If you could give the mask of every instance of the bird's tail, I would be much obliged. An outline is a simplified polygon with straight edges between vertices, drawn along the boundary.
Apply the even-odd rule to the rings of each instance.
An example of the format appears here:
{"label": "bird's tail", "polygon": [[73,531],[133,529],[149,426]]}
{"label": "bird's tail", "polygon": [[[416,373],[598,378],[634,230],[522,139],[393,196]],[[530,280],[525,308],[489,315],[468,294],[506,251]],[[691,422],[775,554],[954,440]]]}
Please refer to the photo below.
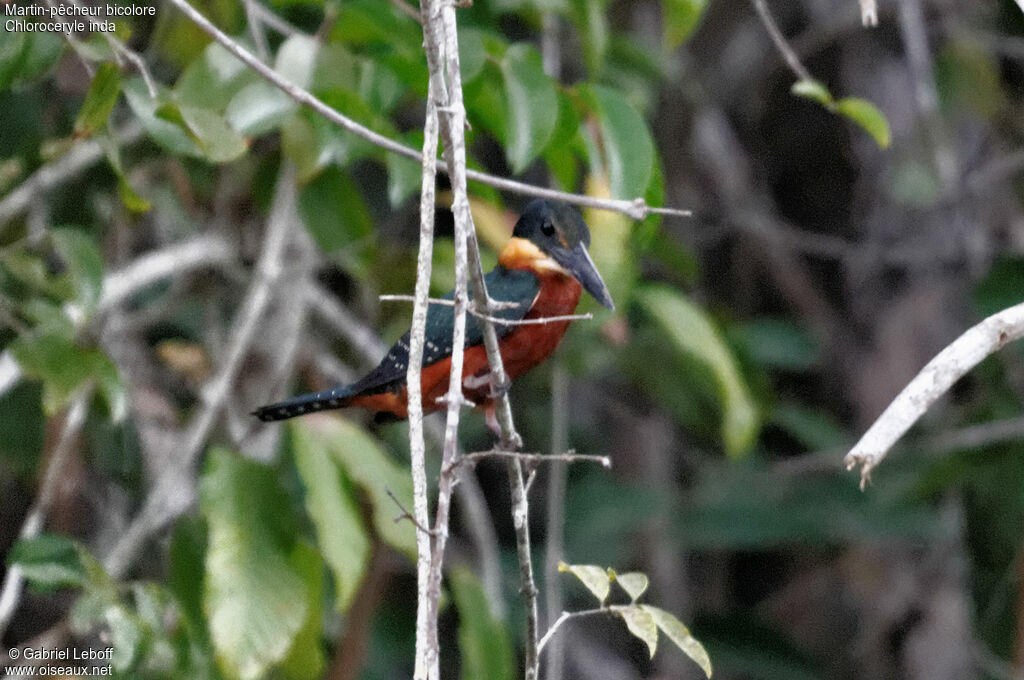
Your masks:
{"label": "bird's tail", "polygon": [[354,395],[349,386],[340,386],[319,392],[305,394],[283,401],[259,407],[251,413],[260,420],[266,422],[281,420],[324,410],[342,408],[348,405]]}

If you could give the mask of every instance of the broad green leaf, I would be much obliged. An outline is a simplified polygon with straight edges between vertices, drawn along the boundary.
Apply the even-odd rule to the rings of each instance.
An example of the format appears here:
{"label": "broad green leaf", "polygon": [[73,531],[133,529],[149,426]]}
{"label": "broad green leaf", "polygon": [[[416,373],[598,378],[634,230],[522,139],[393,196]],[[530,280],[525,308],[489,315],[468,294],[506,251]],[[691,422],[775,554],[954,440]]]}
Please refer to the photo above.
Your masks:
{"label": "broad green leaf", "polygon": [[301,189],[298,200],[299,212],[306,227],[324,253],[334,253],[370,235],[373,229],[373,222],[365,202],[356,186],[347,172],[332,166],[323,171],[320,175]]}
{"label": "broad green leaf", "polygon": [[480,29],[469,27],[459,31],[459,41],[460,71],[463,83],[469,83],[482,72],[487,58],[487,52],[484,45],[484,33]]}
{"label": "broad green leaf", "polygon": [[736,337],[742,344],[747,355],[763,367],[794,371],[807,371],[817,362],[819,352],[815,339],[808,333],[790,321],[771,319],[759,319],[745,324],[737,330]]}
{"label": "broad green leaf", "polygon": [[26,579],[35,586],[49,589],[65,586],[83,586],[87,581],[86,569],[82,561],[79,549],[74,541],[64,536],[55,534],[43,534],[33,538],[20,540],[13,545],[7,556],[7,566],[18,565]]}
{"label": "broad green leaf", "polygon": [[17,338],[8,346],[28,376],[43,380],[43,401],[46,412],[52,414],[64,407],[70,397],[89,380],[94,380],[107,402],[113,418],[119,420],[123,417],[126,406],[126,397],[115,366],[103,352],[97,348],[78,346],[64,331],[56,331],[36,333]]}
{"label": "broad green leaf", "polygon": [[220,665],[229,676],[250,680],[263,676],[270,667],[282,661],[292,647],[309,613],[310,593],[302,576],[290,561],[293,528],[289,508],[289,500],[270,468],[246,460],[223,449],[214,449],[210,452],[205,470],[200,481],[200,508],[208,523],[209,541],[205,559],[204,607],[212,640]]}
{"label": "broad green leaf", "polygon": [[224,117],[213,110],[182,105],[178,108],[182,117],[194,135],[208,160],[214,163],[225,163],[236,159],[246,152],[248,145],[241,135],[228,125]]}
{"label": "broad green leaf", "polygon": [[631,598],[634,602],[641,597],[648,587],[649,583],[648,577],[643,572],[628,572],[623,574],[619,574],[612,571],[613,578]]}
{"label": "broad green leaf", "polygon": [[664,15],[663,19],[665,40],[666,45],[669,50],[674,50],[689,38],[696,28],[708,3],[708,0],[664,0],[662,4]]}
{"label": "broad green leaf", "polygon": [[298,542],[289,559],[292,566],[305,583],[309,598],[309,605],[305,620],[297,635],[290,651],[280,666],[280,672],[291,680],[313,680],[322,676],[326,661],[322,642],[323,630],[323,562],[316,548],[304,542]]}
{"label": "broad green leaf", "polygon": [[413,496],[411,479],[408,470],[397,464],[366,431],[345,419],[319,414],[294,420],[291,425],[292,437],[297,446],[312,447],[324,447],[341,465],[349,479],[365,492],[373,509],[373,522],[378,535],[387,543],[414,560],[416,555],[415,529],[410,521],[395,522],[393,518],[402,513],[388,493],[389,489],[406,509],[412,509]]}
{"label": "broad green leaf", "polygon": [[598,119],[605,165],[609,180],[612,198],[634,199],[645,194],[654,172],[653,168],[657,160],[653,140],[646,122],[640,114],[618,91],[599,85],[589,86],[590,99]]}
{"label": "broad green leaf", "polygon": [[312,80],[319,50],[319,41],[315,38],[302,34],[297,34],[288,38],[278,50],[275,60],[275,71],[290,82],[303,89],[308,88]]}
{"label": "broad green leaf", "polygon": [[370,559],[370,543],[354,491],[335,458],[331,455],[321,441],[303,437],[294,437],[294,452],[297,469],[306,489],[305,506],[316,528],[320,549],[334,577],[337,607],[342,612],[347,611],[365,574]]}
{"label": "broad green leaf", "polygon": [[558,118],[559,102],[552,79],[545,73],[540,55],[533,47],[525,44],[516,44],[508,49],[500,64],[505,86],[506,122],[505,151],[514,174],[521,172],[535,159],[551,139]]}
{"label": "broad green leaf", "polygon": [[94,76],[88,92],[74,124],[74,132],[77,137],[88,137],[106,125],[107,120],[117,101],[121,84],[119,71],[115,64],[108,62],[101,65]]}
{"label": "broad green leaf", "polygon": [[133,616],[124,606],[117,604],[107,608],[104,612],[104,621],[109,632],[111,646],[113,650],[110,662],[113,669],[123,673],[129,671],[135,664],[142,650],[145,635],[138,617]]}
{"label": "broad green leaf", "polygon": [[205,617],[203,613],[203,598],[205,579],[205,555],[208,542],[208,533],[204,520],[194,513],[179,520],[174,528],[169,549],[167,583],[170,591],[178,602],[187,620],[207,637]]}
{"label": "broad green leaf", "polygon": [[278,127],[291,116],[294,111],[298,109],[298,104],[282,91],[266,82],[258,81],[245,86],[230,100],[225,111],[225,118],[232,128],[245,136],[252,137],[264,134]]}
{"label": "broad green leaf", "polygon": [[105,152],[108,162],[118,179],[118,191],[124,205],[133,212],[146,212],[151,208],[151,204],[136,192],[129,182],[122,164],[120,146],[114,138],[112,133],[109,129],[94,136],[94,140],[98,143]]}
{"label": "broad green leaf", "polygon": [[571,573],[579,579],[598,599],[604,605],[610,591],[610,578],[608,572],[604,569],[598,566],[590,565],[570,565],[560,561],[557,569],[561,572],[567,572]]}
{"label": "broad green leaf", "polygon": [[[388,174],[388,197],[392,207],[396,207],[415,193],[418,193],[422,182],[422,168],[420,163],[393,153],[388,153],[384,155]],[[406,134],[404,141],[415,148],[421,148],[423,143],[423,136],[421,131],[419,134]]]}
{"label": "broad green leaf", "polygon": [[[632,219],[618,212],[585,208],[583,214],[592,234],[589,252],[609,290],[616,305],[624,308],[631,295],[638,276],[638,263],[630,247],[630,239],[634,224]],[[585,184],[585,193],[589,196],[607,199],[610,195],[610,188],[606,177],[589,176]],[[583,309],[603,309],[587,296]],[[611,313],[599,312],[602,316],[607,317]]]}
{"label": "broad green leaf", "polygon": [[67,267],[67,273],[75,293],[75,300],[90,313],[94,310],[99,300],[103,276],[103,267],[102,256],[93,237],[81,231],[73,229],[54,229],[51,234],[55,250]]}
{"label": "broad green leaf", "polygon": [[791,94],[813,100],[827,108],[833,104],[833,98],[830,92],[821,82],[814,80],[799,80],[792,85],[791,90]]}
{"label": "broad green leaf", "polygon": [[609,41],[609,28],[606,13],[608,0],[570,0],[572,10],[570,17],[582,39],[585,59],[590,77],[595,80],[600,74],[603,68]]}
{"label": "broad green leaf", "polygon": [[755,440],[759,427],[759,417],[756,408],[729,349],[721,335],[704,311],[676,291],[667,287],[651,285],[637,291],[636,296],[642,307],[657,323],[665,334],[665,339],[675,351],[704,364],[714,376],[722,413],[722,436],[727,454],[736,457],[747,451]]}
{"label": "broad green leaf", "polygon": [[175,83],[174,90],[175,99],[179,104],[222,111],[239,91],[248,84],[255,82],[255,74],[225,48],[218,43],[212,41],[205,49],[202,55],[188,66]]}
{"label": "broad green leaf", "polygon": [[802,444],[809,451],[822,450],[842,446],[845,440],[842,430],[823,408],[812,409],[803,407],[790,403],[780,403],[770,413],[770,422],[784,430]]}
{"label": "broad green leaf", "polygon": [[455,568],[449,576],[449,581],[459,617],[458,639],[461,656],[461,680],[512,680],[516,666],[508,633],[503,624],[491,614],[491,609],[481,584],[475,575],[463,568]]}
{"label": "broad green leaf", "polygon": [[873,137],[879,147],[885,149],[890,145],[891,139],[890,127],[884,115],[873,103],[861,98],[844,98],[836,102],[835,110],[856,123]]}
{"label": "broad green leaf", "polygon": [[660,630],[664,633],[689,657],[700,666],[709,679],[712,675],[712,667],[710,659],[702,644],[693,637],[687,627],[672,614],[654,606],[646,605],[638,605],[650,615]]}
{"label": "broad green leaf", "polygon": [[43,450],[46,420],[42,407],[42,390],[40,385],[33,381],[21,381],[0,395],[0,432],[4,433],[0,440],[0,458],[15,478],[31,479],[36,472]]}
{"label": "broad green leaf", "polygon": [[0,92],[32,80],[42,75],[55,65],[63,53],[64,41],[60,34],[47,32],[26,33],[18,32],[8,32],[4,30],[4,40],[0,41]]}
{"label": "broad green leaf", "polygon": [[622,617],[631,633],[636,637],[647,644],[652,659],[657,649],[658,635],[658,628],[652,615],[643,606],[631,605],[615,608],[616,613]]}
{"label": "broad green leaf", "polygon": [[162,89],[157,99],[151,98],[145,85],[139,77],[124,80],[123,90],[127,102],[147,134],[162,147],[174,154],[195,157],[203,157],[204,153],[192,136],[180,125],[158,116],[157,112],[168,100],[166,91]]}

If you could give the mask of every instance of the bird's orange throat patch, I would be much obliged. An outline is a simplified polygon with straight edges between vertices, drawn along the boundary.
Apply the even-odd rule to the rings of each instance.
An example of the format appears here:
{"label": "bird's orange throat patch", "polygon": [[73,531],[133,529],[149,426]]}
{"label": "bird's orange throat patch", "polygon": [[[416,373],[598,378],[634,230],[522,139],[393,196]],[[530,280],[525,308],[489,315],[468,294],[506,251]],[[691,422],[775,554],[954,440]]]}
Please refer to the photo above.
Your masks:
{"label": "bird's orange throat patch", "polygon": [[535,272],[549,272],[569,275],[569,272],[532,242],[524,238],[512,237],[499,254],[499,263],[507,269],[528,269]]}

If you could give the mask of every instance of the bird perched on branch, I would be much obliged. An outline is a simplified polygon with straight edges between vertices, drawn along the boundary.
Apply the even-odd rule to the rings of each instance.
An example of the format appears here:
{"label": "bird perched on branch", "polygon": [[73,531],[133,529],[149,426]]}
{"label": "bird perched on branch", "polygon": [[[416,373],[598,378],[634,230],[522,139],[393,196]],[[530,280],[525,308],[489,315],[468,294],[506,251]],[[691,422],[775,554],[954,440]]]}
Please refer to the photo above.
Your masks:
{"label": "bird perched on branch", "polygon": [[[529,203],[514,228],[512,237],[499,256],[499,265],[484,277],[489,298],[499,303],[492,314],[505,370],[510,381],[544,361],[555,350],[571,321],[567,319],[522,323],[527,321],[572,315],[585,288],[601,305],[613,310],[613,301],[587,250],[591,240],[588,228],[578,211],[566,204],[539,198]],[[322,410],[358,406],[403,418],[407,417],[408,399],[406,385],[410,335],[407,331],[392,347],[377,367],[359,381],[257,408],[253,413],[263,422],[285,419]],[[454,316],[453,306],[430,304],[427,315],[421,384],[423,410],[427,413],[445,408],[442,398],[449,384]],[[494,401],[501,392],[492,387],[480,320],[475,315],[467,315],[463,376],[464,396],[487,413],[488,423],[494,427]]]}

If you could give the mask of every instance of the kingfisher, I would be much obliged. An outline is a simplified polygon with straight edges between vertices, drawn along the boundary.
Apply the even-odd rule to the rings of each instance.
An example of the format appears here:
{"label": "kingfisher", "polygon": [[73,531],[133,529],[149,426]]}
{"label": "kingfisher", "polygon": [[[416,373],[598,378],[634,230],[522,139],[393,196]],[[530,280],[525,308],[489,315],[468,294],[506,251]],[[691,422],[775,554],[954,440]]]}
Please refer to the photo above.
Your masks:
{"label": "kingfisher", "polygon": [[[591,233],[581,215],[569,204],[537,198],[528,204],[513,229],[512,237],[499,254],[498,265],[484,277],[489,298],[499,303],[492,315],[507,378],[512,381],[544,361],[559,344],[571,320],[564,319],[541,323],[520,323],[527,320],[573,315],[584,289],[604,307],[614,309],[612,298],[588,251]],[[323,410],[357,406],[402,419],[408,416],[407,372],[410,332],[406,332],[390,349],[378,366],[358,381],[257,408],[252,414],[264,422],[280,420]],[[449,387],[454,319],[452,305],[430,304],[426,321],[421,383],[424,414],[446,408],[441,399]],[[493,404],[502,391],[492,386],[480,319],[468,314],[466,321],[463,376],[464,397],[486,413],[488,425],[497,432]],[[444,297],[452,301],[454,290]]]}

